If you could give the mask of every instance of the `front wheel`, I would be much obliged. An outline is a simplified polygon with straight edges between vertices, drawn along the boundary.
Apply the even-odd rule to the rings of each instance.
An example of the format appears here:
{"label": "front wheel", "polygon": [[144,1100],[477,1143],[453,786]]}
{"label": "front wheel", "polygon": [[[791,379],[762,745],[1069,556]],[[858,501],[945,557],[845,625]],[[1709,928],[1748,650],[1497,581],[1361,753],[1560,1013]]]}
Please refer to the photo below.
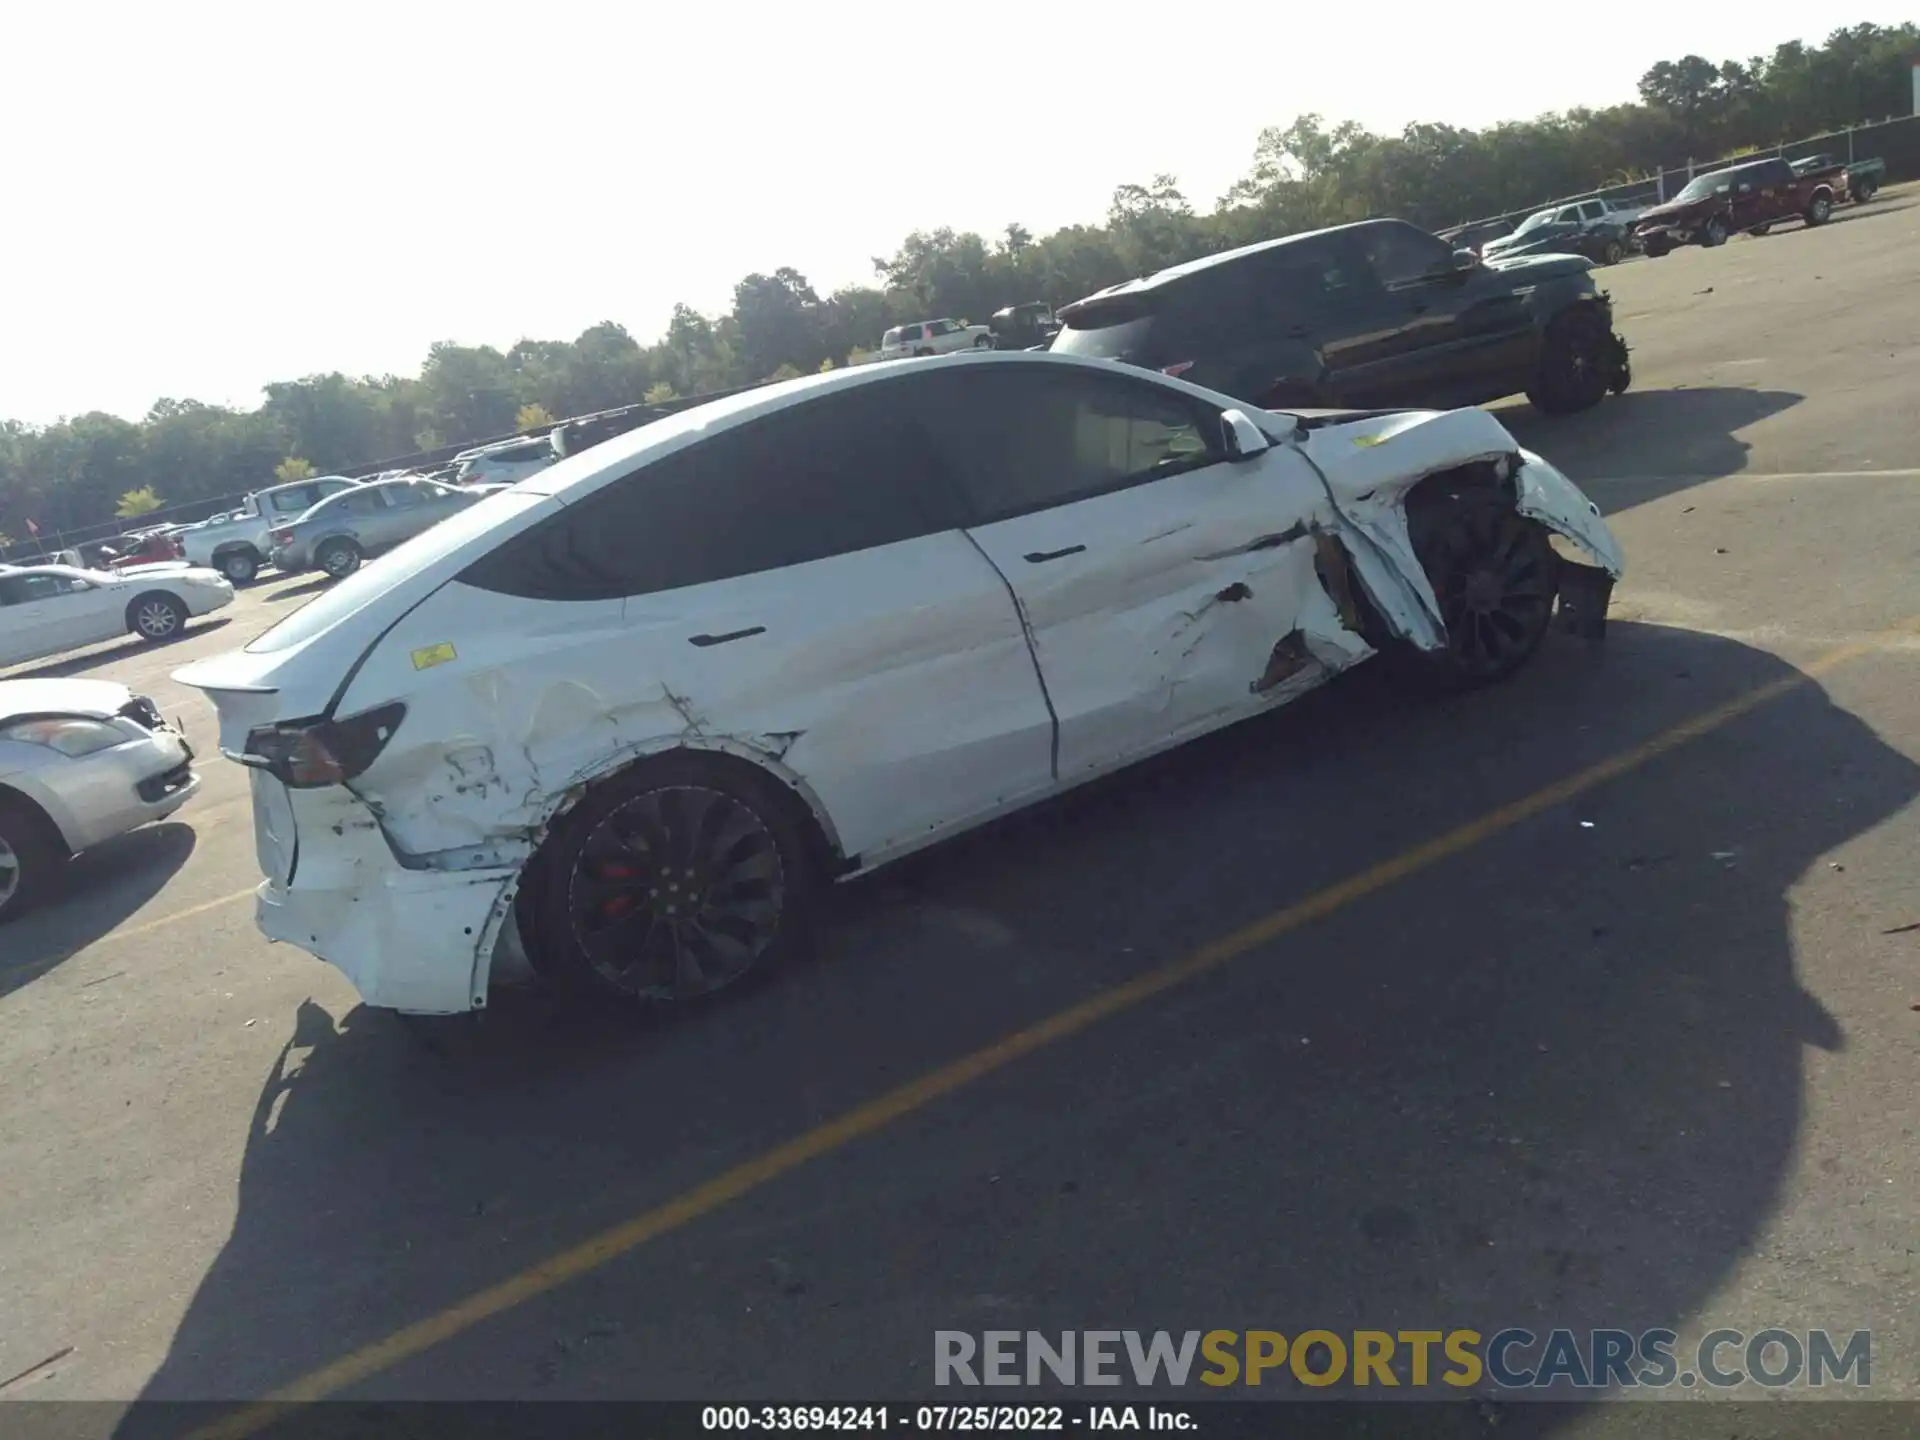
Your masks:
{"label": "front wheel", "polygon": [[779,793],[777,781],[746,768],[691,752],[651,760],[595,788],[559,826],[531,881],[528,912],[542,968],[585,993],[631,1001],[686,1003],[701,1000],[768,972],[807,944],[811,934],[818,854],[796,806]]}
{"label": "front wheel", "polygon": [[337,538],[328,541],[320,547],[315,558],[320,569],[331,579],[340,580],[354,573],[361,566],[364,556],[359,546],[350,539]]}
{"label": "front wheel", "polygon": [[1707,247],[1716,247],[1726,243],[1729,233],[1727,221],[1724,216],[1716,215],[1709,218],[1703,231],[1702,244]]}
{"label": "front wheel", "polygon": [[1811,227],[1825,224],[1831,216],[1833,202],[1829,196],[1822,194],[1814,197],[1804,214],[1805,223]]}
{"label": "front wheel", "polygon": [[1410,515],[1413,545],[1438,599],[1447,639],[1445,651],[1426,658],[1442,682],[1459,688],[1493,683],[1511,676],[1534,654],[1550,627],[1557,588],[1557,560],[1546,531],[1511,508],[1502,496],[1466,488],[1443,498],[1437,496]]}
{"label": "front wheel", "polygon": [[1618,239],[1609,239],[1602,248],[1601,261],[1603,265],[1612,266],[1621,262],[1625,253],[1623,244]]}
{"label": "front wheel", "polygon": [[160,591],[138,597],[129,608],[128,621],[130,630],[149,643],[159,643],[173,638],[181,632],[188,618],[187,607],[176,597]]}
{"label": "front wheel", "polygon": [[1543,340],[1535,380],[1525,393],[1536,408],[1547,414],[1570,414],[1590,408],[1603,398],[1609,389],[1612,337],[1604,322],[1592,310],[1580,309],[1560,315],[1551,323]]}
{"label": "front wheel", "polygon": [[993,345],[992,337],[984,335],[976,338],[974,342],[974,348],[979,349],[990,349]]}
{"label": "front wheel", "polygon": [[0,925],[19,916],[45,897],[59,873],[60,851],[49,837],[47,821],[26,804],[0,794]]}

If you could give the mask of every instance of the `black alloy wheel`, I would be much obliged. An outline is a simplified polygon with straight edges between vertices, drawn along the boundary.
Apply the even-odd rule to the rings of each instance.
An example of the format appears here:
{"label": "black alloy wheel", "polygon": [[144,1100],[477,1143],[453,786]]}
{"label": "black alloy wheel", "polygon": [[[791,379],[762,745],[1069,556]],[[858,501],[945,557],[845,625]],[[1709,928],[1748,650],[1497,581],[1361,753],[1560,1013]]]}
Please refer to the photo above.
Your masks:
{"label": "black alloy wheel", "polygon": [[1557,559],[1545,530],[1495,498],[1468,494],[1426,516],[1415,544],[1438,601],[1448,641],[1444,664],[1453,679],[1466,684],[1486,684],[1506,678],[1523,665],[1541,643],[1550,626],[1557,589]]}
{"label": "black alloy wheel", "polygon": [[690,1000],[720,991],[743,978],[781,938],[792,882],[775,823],[744,796],[703,784],[666,784],[645,788],[622,799],[593,824],[574,853],[565,891],[570,939],[599,985],[622,995],[647,1000]]}

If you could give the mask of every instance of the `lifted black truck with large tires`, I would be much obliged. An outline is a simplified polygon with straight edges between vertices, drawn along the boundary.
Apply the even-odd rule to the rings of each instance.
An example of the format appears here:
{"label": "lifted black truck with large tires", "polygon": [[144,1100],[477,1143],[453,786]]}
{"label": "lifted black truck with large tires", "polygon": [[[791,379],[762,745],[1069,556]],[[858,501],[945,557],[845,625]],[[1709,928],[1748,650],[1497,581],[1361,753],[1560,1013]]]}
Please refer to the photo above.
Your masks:
{"label": "lifted black truck with large tires", "polygon": [[1579,412],[1628,387],[1631,379],[1627,345],[1614,331],[1610,302],[1594,281],[1590,260],[1555,254],[1488,263],[1402,220],[1374,220],[1275,240],[1201,258],[1099,292],[1056,312],[1063,326],[1050,348],[1162,370],[1265,408],[1449,408],[1478,405],[1523,391],[1542,412]]}

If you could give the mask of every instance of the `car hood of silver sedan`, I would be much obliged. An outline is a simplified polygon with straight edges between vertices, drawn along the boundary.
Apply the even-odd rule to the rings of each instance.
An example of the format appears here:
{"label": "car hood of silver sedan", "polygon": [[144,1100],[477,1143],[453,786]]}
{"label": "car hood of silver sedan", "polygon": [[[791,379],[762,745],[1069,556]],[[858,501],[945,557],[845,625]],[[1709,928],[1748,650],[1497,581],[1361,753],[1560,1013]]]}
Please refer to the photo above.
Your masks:
{"label": "car hood of silver sedan", "polygon": [[0,681],[0,725],[25,716],[53,714],[98,719],[110,718],[132,699],[131,690],[117,682],[89,679],[46,678]]}

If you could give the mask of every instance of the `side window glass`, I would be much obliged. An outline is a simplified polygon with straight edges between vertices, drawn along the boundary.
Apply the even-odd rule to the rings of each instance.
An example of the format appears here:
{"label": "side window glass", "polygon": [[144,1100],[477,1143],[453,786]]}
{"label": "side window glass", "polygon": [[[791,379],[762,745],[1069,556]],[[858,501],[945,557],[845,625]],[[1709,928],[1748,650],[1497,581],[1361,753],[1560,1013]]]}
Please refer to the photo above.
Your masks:
{"label": "side window glass", "polygon": [[588,599],[649,594],[807,563],[960,527],[963,517],[955,489],[939,464],[906,379],[862,386],[751,421],[643,466],[507,543],[469,568],[462,578],[482,588],[535,598]]}
{"label": "side window glass", "polygon": [[1368,262],[1380,284],[1391,289],[1419,283],[1429,278],[1436,270],[1450,268],[1451,250],[1445,243],[1408,225],[1387,223],[1371,226],[1357,232],[1356,237],[1360,252]]}
{"label": "side window glass", "polygon": [[1018,373],[1026,367],[997,368],[942,376],[951,386],[952,402],[942,407],[936,423],[943,452],[959,479],[978,524],[1062,505],[1223,459],[1219,415],[1199,401],[1160,387],[1095,375]]}

